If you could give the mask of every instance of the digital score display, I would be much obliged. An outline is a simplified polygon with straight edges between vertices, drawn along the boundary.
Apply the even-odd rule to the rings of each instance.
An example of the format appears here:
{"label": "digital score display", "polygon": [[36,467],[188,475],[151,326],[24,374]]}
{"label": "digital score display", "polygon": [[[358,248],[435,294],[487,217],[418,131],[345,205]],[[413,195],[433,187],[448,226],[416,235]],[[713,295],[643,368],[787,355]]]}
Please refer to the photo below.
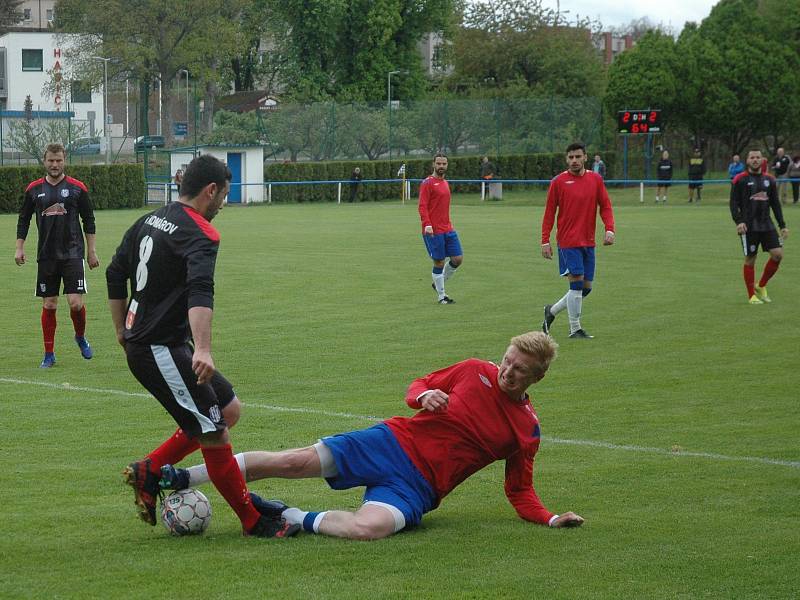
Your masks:
{"label": "digital score display", "polygon": [[658,133],[662,132],[661,113],[660,109],[655,110],[624,110],[618,112],[618,133],[623,134],[639,134]]}

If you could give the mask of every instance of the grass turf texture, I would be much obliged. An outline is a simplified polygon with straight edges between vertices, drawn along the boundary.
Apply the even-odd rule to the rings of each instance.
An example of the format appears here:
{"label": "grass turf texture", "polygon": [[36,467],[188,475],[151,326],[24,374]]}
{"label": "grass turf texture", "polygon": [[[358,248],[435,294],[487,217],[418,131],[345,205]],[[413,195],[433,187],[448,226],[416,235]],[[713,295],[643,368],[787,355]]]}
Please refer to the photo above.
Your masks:
{"label": "grass turf texture", "polygon": [[[638,189],[610,191],[616,206],[618,245],[599,249],[595,291],[584,304],[583,323],[596,340],[567,340],[567,314],[559,315],[553,331],[562,348],[547,377],[532,390],[544,433],[535,473],[536,488],[546,505],[556,511],[574,510],[588,519],[583,529],[552,530],[520,521],[502,495],[503,463],[496,463],[465,482],[414,531],[369,544],[308,535],[284,542],[241,538],[237,519],[212,486],[203,488],[215,508],[212,524],[203,538],[175,538],[139,523],[119,471],[174,431],[171,419],[151,398],[74,389],[78,387],[142,394],[115,342],[106,306],[102,269],[89,273],[88,330],[96,358],[85,362],[74,343],[65,298],[60,302],[56,368],[41,371],[40,300],[32,298],[35,262],[18,269],[10,258],[17,218],[0,215],[0,226],[10,254],[0,267],[3,338],[0,366],[0,504],[4,518],[0,550],[0,598],[139,598],[178,594],[183,597],[656,598],[790,598],[800,589],[796,558],[800,553],[797,342],[800,269],[795,240],[788,240],[785,262],[769,286],[772,305],[748,306],[741,276],[742,260],[722,187],[707,186],[702,206],[685,205],[685,186],[674,186],[667,207],[638,203]],[[465,250],[465,263],[447,286],[457,305],[436,305],[414,204],[300,205],[227,208],[215,223],[223,236],[217,271],[213,356],[245,404],[242,420],[232,433],[236,450],[285,448],[306,445],[327,434],[368,426],[371,418],[411,413],[401,399],[411,378],[470,356],[499,360],[510,336],[540,326],[542,309],[567,289],[554,264],[539,257],[539,233],[544,191],[508,193],[504,201],[481,203],[475,195],[455,197],[452,214]],[[252,490],[309,509],[357,508],[362,491],[332,492],[321,480],[253,482]],[[124,230],[141,211],[98,211],[98,244],[103,270]],[[785,220],[796,229],[800,211],[788,207]],[[36,250],[33,233],[26,250]],[[766,257],[759,255],[757,277]]]}

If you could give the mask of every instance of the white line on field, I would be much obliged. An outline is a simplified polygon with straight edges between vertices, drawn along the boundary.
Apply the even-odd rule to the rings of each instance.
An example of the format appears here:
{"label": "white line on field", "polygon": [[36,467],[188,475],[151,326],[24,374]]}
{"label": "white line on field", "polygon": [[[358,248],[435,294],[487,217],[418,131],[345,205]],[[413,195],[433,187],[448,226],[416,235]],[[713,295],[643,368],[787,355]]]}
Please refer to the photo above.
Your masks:
{"label": "white line on field", "polygon": [[[761,457],[739,456],[734,456],[705,452],[696,452],[679,449],[672,450],[654,447],[615,444],[606,442],[587,440],[573,440],[544,436],[544,440],[551,443],[582,446],[615,450],[673,456],[704,458],[716,460],[746,462],[800,468],[800,461],[792,461]],[[75,386],[66,382],[61,384],[0,377],[0,383],[39,386],[68,391],[78,391],[98,394],[150,398],[150,394],[138,392],[129,392],[120,390]],[[384,419],[380,417],[297,407],[286,407],[273,405],[250,403],[242,403],[249,407],[279,412],[299,413],[323,416],[378,422]]]}

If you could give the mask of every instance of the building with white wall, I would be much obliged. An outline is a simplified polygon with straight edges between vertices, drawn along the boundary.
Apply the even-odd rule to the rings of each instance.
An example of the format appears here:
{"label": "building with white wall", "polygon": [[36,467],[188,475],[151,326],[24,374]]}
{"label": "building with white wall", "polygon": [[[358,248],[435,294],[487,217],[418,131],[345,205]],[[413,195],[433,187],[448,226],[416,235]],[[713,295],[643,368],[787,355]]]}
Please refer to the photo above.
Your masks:
{"label": "building with white wall", "polygon": [[104,136],[103,113],[103,94],[102,85],[92,88],[74,80],[73,69],[67,52],[74,37],[67,35],[35,31],[16,31],[0,36],[0,110],[6,111],[3,116],[13,118],[17,111],[23,111],[26,97],[30,95],[33,111],[41,114],[68,112],[74,113],[74,119],[88,125],[87,135]]}

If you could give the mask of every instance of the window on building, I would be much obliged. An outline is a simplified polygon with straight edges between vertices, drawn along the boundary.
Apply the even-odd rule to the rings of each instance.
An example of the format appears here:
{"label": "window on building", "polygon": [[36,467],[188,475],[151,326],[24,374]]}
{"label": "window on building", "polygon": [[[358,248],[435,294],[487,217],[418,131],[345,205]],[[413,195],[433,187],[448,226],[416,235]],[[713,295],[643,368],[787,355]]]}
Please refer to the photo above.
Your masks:
{"label": "window on building", "polygon": [[54,10],[52,9],[47,9],[46,12],[46,18],[48,22],[52,23],[54,18]]}
{"label": "window on building", "polygon": [[70,81],[71,101],[74,103],[92,103],[91,87],[88,83],[81,81]]}
{"label": "window on building", "polygon": [[445,70],[447,66],[446,49],[443,44],[437,44],[433,49],[431,60],[431,65],[433,69],[438,70]]}
{"label": "window on building", "polygon": [[24,8],[26,9],[23,9],[23,20],[26,21],[31,21],[32,17],[32,9],[28,8]]}
{"label": "window on building", "polygon": [[40,49],[22,49],[22,71],[43,71],[43,51]]}

